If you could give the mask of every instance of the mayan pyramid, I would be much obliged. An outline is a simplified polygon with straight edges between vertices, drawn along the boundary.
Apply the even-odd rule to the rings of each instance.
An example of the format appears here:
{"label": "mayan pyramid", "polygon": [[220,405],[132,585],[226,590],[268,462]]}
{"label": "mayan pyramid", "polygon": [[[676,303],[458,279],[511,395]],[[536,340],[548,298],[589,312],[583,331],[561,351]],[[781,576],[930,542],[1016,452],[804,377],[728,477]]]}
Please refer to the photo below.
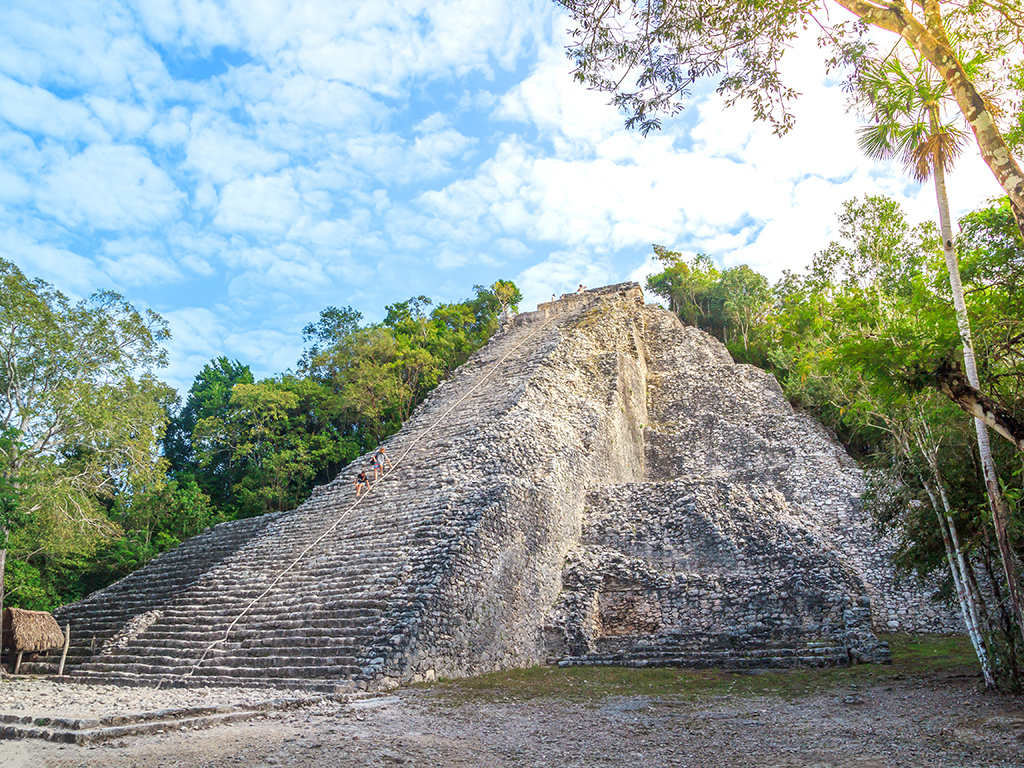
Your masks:
{"label": "mayan pyramid", "polygon": [[895,579],[885,543],[876,542],[858,502],[864,483],[861,472],[827,430],[789,405],[774,378],[759,369],[734,363],[721,343],[645,300],[638,284],[628,283],[571,295],[513,319],[434,393],[385,445],[396,467],[357,502],[352,479],[365,464],[357,461],[295,510],[215,526],[111,586],[56,612],[61,625],[71,622],[72,647],[66,672],[79,679],[145,684],[260,684],[328,690],[374,688],[543,663],[720,666],[826,665],[886,660],[878,630],[942,631],[954,627],[950,614],[912,584]]}

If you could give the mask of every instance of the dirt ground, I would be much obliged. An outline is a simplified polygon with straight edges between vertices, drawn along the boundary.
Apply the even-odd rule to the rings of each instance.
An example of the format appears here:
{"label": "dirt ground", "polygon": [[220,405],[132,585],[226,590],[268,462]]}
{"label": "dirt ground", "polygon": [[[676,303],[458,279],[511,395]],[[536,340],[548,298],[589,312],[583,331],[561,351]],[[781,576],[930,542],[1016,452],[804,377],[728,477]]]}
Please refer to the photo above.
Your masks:
{"label": "dirt ground", "polygon": [[29,740],[0,742],[0,768],[20,766],[66,768],[101,765],[116,768],[312,766],[334,768],[561,766],[640,766],[833,768],[1024,766],[1024,697],[980,692],[975,679],[942,675],[919,679],[896,679],[863,685],[846,684],[801,696],[720,694],[686,698],[632,695],[601,697],[583,701],[547,696],[518,701],[497,691],[481,694],[441,687],[398,691],[394,695],[345,704],[331,702],[307,710],[273,713],[260,720],[202,730],[134,737],[104,745],[79,747]]}

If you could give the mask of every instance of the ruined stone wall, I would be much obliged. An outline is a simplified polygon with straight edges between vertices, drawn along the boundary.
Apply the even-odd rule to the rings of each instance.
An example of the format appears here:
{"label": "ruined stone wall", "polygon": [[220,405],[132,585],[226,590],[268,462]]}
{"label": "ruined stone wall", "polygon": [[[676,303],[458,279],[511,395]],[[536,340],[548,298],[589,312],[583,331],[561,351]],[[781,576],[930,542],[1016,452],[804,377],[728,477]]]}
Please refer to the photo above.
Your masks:
{"label": "ruined stone wall", "polygon": [[913,579],[896,577],[891,562],[893,541],[879,541],[872,530],[870,516],[859,503],[865,488],[864,475],[833,435],[806,413],[793,410],[772,375],[753,366],[735,365],[720,342],[694,328],[685,328],[668,314],[655,313],[655,320],[648,324],[648,339],[655,356],[651,364],[658,382],[652,389],[652,428],[648,435],[650,480],[678,477],[720,477],[736,484],[767,486],[779,492],[823,550],[836,553],[864,583],[876,626],[882,629],[920,632],[955,631],[960,625],[949,611],[930,600],[930,590],[922,590]]}

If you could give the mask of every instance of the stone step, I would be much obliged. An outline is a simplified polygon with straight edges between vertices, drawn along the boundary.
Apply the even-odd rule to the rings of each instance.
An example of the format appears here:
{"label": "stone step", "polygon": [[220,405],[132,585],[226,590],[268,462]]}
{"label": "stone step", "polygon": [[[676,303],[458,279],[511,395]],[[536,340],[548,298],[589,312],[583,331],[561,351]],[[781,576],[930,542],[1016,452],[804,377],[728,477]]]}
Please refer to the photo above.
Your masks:
{"label": "stone step", "polygon": [[787,652],[757,654],[745,651],[679,652],[674,654],[669,652],[655,654],[633,653],[602,654],[596,653],[580,657],[566,657],[557,662],[559,666],[583,666],[604,665],[634,667],[675,667],[701,669],[718,668],[752,669],[761,668],[791,668],[848,666],[850,662],[849,655],[844,646],[829,653],[812,652],[808,649],[791,649]]}
{"label": "stone step", "polygon": [[93,657],[86,663],[91,669],[99,665],[116,664],[149,663],[161,666],[190,666],[205,656],[205,662],[226,666],[249,666],[262,668],[270,667],[287,660],[296,663],[308,663],[315,666],[352,663],[361,649],[357,648],[354,653],[345,648],[334,649],[326,648],[292,647],[287,643],[275,649],[253,649],[243,648],[227,649],[203,647],[167,654],[167,650],[148,647],[138,648],[128,648],[108,654]]}
{"label": "stone step", "polygon": [[[223,612],[192,610],[176,612],[171,615],[166,615],[153,625],[154,632],[166,627],[170,629],[185,626],[196,626],[213,631],[218,628],[224,629],[241,616],[239,623],[242,627],[258,623],[266,630],[292,629],[306,627],[333,628],[350,626],[374,619],[380,615],[381,609],[340,607],[334,608],[319,608],[304,615],[297,615],[297,610],[289,610],[287,605],[281,608],[255,607],[243,614],[244,606],[239,606],[237,610],[227,610]],[[297,618],[284,618],[288,616]]]}
{"label": "stone step", "polygon": [[301,691],[313,693],[337,693],[339,688],[351,690],[357,686],[348,683],[346,679],[319,679],[284,677],[256,676],[247,678],[236,676],[202,674],[197,672],[190,676],[159,674],[141,674],[122,671],[115,672],[93,673],[83,671],[74,674],[68,678],[70,682],[97,685],[102,684],[128,686],[197,688],[210,687],[226,687],[270,688]]}
{"label": "stone step", "polygon": [[683,655],[707,655],[711,657],[737,655],[752,659],[765,658],[787,658],[815,656],[825,657],[838,655],[846,656],[847,652],[845,646],[813,647],[795,647],[716,649],[672,648],[654,648],[637,644],[627,653],[596,653],[609,657],[624,655],[639,658],[653,659],[662,658],[672,658]]}
{"label": "stone step", "polygon": [[[303,658],[286,660],[276,665],[258,666],[245,659],[233,660],[218,659],[215,664],[206,661],[196,670],[189,664],[184,664],[179,660],[172,664],[148,663],[127,658],[124,662],[91,662],[75,673],[76,678],[86,672],[92,676],[120,673],[130,673],[138,675],[165,676],[186,676],[191,672],[208,676],[246,679],[263,677],[277,679],[340,679],[354,677],[362,671],[362,667],[354,663],[329,664],[313,663],[303,663]],[[224,663],[228,661],[236,661],[239,663]]]}

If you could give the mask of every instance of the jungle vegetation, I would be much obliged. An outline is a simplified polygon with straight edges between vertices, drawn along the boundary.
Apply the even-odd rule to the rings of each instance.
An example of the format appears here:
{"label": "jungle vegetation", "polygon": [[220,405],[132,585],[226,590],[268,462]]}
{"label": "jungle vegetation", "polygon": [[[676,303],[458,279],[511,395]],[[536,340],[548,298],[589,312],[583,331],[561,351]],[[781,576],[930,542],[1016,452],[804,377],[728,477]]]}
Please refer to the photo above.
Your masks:
{"label": "jungle vegetation", "polygon": [[0,529],[0,562],[8,604],[30,609],[50,609],[100,589],[217,522],[294,508],[308,497],[314,485],[328,482],[348,463],[397,431],[419,401],[494,334],[502,308],[516,306],[522,297],[513,282],[499,281],[461,302],[437,303],[422,295],[388,306],[384,321],[367,325],[353,308],[326,307],[296,342],[298,357],[294,370],[257,382],[247,364],[222,357],[207,362],[183,399],[156,377],[165,355],[159,344],[168,337],[165,323],[154,313],[139,313],[123,297],[105,291],[74,305],[52,285],[26,277],[11,263],[0,259]]}
{"label": "jungle vegetation", "polygon": [[[954,605],[961,604],[983,663],[990,666],[992,684],[1018,687],[1022,653],[1021,636],[1009,591],[973,418],[945,383],[947,376],[963,377],[964,345],[957,320],[941,238],[933,223],[912,224],[895,201],[880,196],[848,201],[839,217],[839,238],[815,256],[804,274],[786,273],[774,284],[745,265],[719,271],[706,255],[686,258],[659,245],[653,248],[664,269],[648,278],[648,289],[663,297],[684,322],[707,330],[726,344],[735,359],[771,370],[792,403],[810,411],[833,429],[870,473],[872,488],[867,500],[881,532],[897,537],[899,566],[924,578],[939,578]],[[977,389],[1010,420],[1024,421],[1024,248],[1007,199],[963,217],[956,243],[979,380]],[[990,448],[1001,495],[1006,504],[1008,542],[1014,561],[1024,556],[1024,454],[1011,437],[995,434]]]}

